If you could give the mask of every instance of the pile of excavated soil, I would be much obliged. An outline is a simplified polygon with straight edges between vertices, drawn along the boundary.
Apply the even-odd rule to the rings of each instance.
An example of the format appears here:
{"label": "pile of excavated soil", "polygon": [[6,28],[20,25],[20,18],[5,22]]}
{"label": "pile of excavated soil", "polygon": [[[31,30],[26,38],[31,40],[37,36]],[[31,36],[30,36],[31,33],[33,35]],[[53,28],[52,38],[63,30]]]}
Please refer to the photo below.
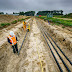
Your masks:
{"label": "pile of excavated soil", "polygon": [[0,23],[11,23],[12,21],[24,18],[28,17],[26,16],[20,16],[8,15],[0,15]]}

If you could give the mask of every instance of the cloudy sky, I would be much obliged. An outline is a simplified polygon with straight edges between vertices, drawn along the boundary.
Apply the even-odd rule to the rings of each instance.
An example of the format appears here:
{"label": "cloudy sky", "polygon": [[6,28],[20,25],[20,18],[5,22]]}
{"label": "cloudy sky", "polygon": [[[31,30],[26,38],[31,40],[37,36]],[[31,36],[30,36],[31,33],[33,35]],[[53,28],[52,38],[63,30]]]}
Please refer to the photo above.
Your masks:
{"label": "cloudy sky", "polygon": [[72,12],[72,0],[0,0],[0,11],[2,11],[6,13],[6,12],[9,13],[15,12],[24,11],[25,12],[26,11],[33,10],[37,12],[37,11],[42,10],[63,10],[64,12],[64,14]]}

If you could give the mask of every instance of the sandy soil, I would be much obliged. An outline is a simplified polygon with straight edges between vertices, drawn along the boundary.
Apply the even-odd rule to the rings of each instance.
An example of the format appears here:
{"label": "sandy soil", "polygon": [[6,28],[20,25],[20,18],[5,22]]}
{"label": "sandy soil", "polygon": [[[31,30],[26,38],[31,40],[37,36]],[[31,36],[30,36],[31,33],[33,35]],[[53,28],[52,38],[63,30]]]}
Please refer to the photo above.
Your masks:
{"label": "sandy soil", "polygon": [[48,23],[40,19],[45,25],[46,27],[47,25],[47,29],[51,32],[52,35],[56,37],[57,40],[61,42],[61,44],[62,44],[67,48],[71,50],[72,50],[72,32],[66,29],[64,29],[60,27],[55,25],[56,26],[52,25],[54,26],[48,24]]}
{"label": "sandy soil", "polygon": [[0,23],[11,23],[12,21],[24,18],[28,17],[26,16],[20,16],[8,15],[0,15]]}
{"label": "sandy soil", "polygon": [[[16,34],[19,40],[18,45],[18,49],[19,49],[21,45],[23,40],[26,33],[26,31],[24,31],[22,26],[23,24],[21,23],[14,27],[14,28],[7,30],[6,29],[4,30],[3,31],[0,36],[0,42],[1,40],[0,45],[0,72],[42,72],[42,68],[43,70],[43,72],[59,72],[59,70],[55,61],[48,47],[42,34],[39,28],[38,27],[38,22],[37,24],[35,17],[32,22],[32,19],[28,19],[27,22],[29,22],[31,26],[31,28],[30,32],[28,32],[27,36],[20,52],[20,53],[19,57],[17,54],[13,54],[12,48],[11,47],[9,43],[7,43],[7,37],[9,34],[10,30],[13,30]],[[47,30],[48,32],[48,28],[51,26],[47,27],[49,26],[44,22],[41,22]],[[68,58],[72,58],[72,56],[69,55],[72,54],[69,50],[68,52],[68,56],[71,56]],[[58,59],[58,57],[56,56],[60,63],[63,63]],[[60,42],[58,41],[57,43],[59,44]],[[63,49],[61,50],[66,51],[68,50],[64,50]],[[63,66],[62,64],[60,65]],[[54,37],[53,35],[52,37]],[[64,70],[65,72],[65,69]]]}
{"label": "sandy soil", "polygon": [[[67,71],[59,57],[53,47],[53,46],[55,47],[58,52],[63,59],[70,69],[72,72],[71,68],[72,70],[72,67],[63,55],[57,47],[50,38],[49,36],[48,36],[52,43],[54,45],[52,46],[49,40],[46,38],[54,54],[59,63],[62,68],[64,72],[68,72]],[[42,30],[44,29],[46,33],[49,33],[48,29],[47,31],[47,26],[45,26],[45,24],[38,20],[36,21],[38,21],[38,25],[40,25],[39,28],[41,27]],[[70,54],[70,51],[67,50],[69,55],[70,55],[71,55],[70,57],[68,56],[70,58],[72,58],[72,55]],[[44,31],[40,31],[42,32]],[[42,29],[42,27],[43,27],[43,28]],[[51,32],[50,33],[51,35]],[[46,36],[45,35],[45,37],[46,37]],[[60,45],[60,47],[61,47],[61,46]],[[63,50],[63,49],[62,48],[62,50]],[[72,61],[72,60],[71,59],[71,61]]]}
{"label": "sandy soil", "polygon": [[[11,47],[6,41],[6,39],[3,41],[4,43],[1,42],[0,46],[1,48],[0,54],[1,52],[0,61],[0,72],[42,72],[42,69],[43,67],[43,71],[46,72],[56,72],[58,71],[57,67],[54,62],[54,60],[52,60],[51,56],[47,50],[47,47],[45,43],[44,42],[43,38],[42,37],[44,36],[41,36],[41,33],[37,26],[35,19],[33,20],[33,24],[31,20],[30,23],[31,24],[32,24],[31,30],[28,34],[22,48],[19,57],[17,54],[13,54]],[[18,45],[18,49],[21,45],[21,44],[26,32],[24,32],[22,28],[22,24],[21,24],[19,25],[18,25],[16,30],[17,30],[16,34],[17,34],[19,40]],[[42,64],[42,68],[41,67],[41,62]],[[8,34],[7,32],[6,37]],[[40,56],[40,60],[39,58]]]}
{"label": "sandy soil", "polygon": [[[7,66],[9,64],[8,62],[9,62],[9,60],[11,56],[15,56],[14,54],[12,54],[13,52],[12,49],[9,43],[7,42],[7,37],[9,35],[10,30],[7,31],[2,33],[2,34],[0,35],[0,72],[6,72]],[[22,26],[23,24],[21,24],[13,28],[11,30],[13,30],[15,32],[18,37],[18,38],[20,40],[24,38],[25,33],[24,30],[22,29]],[[21,47],[21,43],[19,42],[18,46],[20,44]],[[23,37],[21,38],[22,34],[23,34]],[[27,20],[27,23],[30,19]],[[23,33],[24,32],[24,34]],[[14,28],[15,28],[15,29]],[[21,38],[21,39],[20,39]],[[21,41],[22,42],[22,41]],[[12,59],[12,58],[11,58]]]}
{"label": "sandy soil", "polygon": [[57,27],[50,25],[46,22],[40,19],[41,24],[43,24],[44,28],[48,30],[46,31],[49,32],[49,33],[55,41],[63,51],[72,62],[72,45],[71,47],[72,43],[72,33],[68,31],[62,30],[62,28],[59,29],[59,27]]}
{"label": "sandy soil", "polygon": [[[15,26],[12,27],[14,28],[9,29],[7,28],[0,30],[1,31],[0,34],[0,39],[1,43],[0,41],[0,47],[4,42],[5,44],[6,39],[7,41],[7,36],[8,36],[10,31],[14,31],[16,34],[16,31],[19,31],[17,30],[23,26],[23,24],[21,23]],[[27,22],[30,20],[29,18]]]}
{"label": "sandy soil", "polygon": [[[32,24],[32,29],[30,35],[28,35],[29,39],[29,48],[27,50],[27,56],[25,60],[26,64],[24,67],[26,71],[27,72],[42,72],[42,68],[43,68],[43,71],[46,72],[56,72],[57,71],[55,67],[54,68],[54,64],[52,60],[49,55],[50,55],[46,50],[47,46],[45,49],[46,43],[45,45],[44,41],[42,41],[43,36],[42,38],[41,35],[41,33],[37,26],[35,19],[34,18],[33,26]],[[41,69],[41,64],[42,62],[42,67]],[[40,60],[39,58],[40,56]],[[39,53],[39,54],[38,55],[38,53]],[[49,58],[46,58],[47,57]],[[51,60],[51,61],[50,62],[50,60]],[[41,63],[40,62],[41,60]],[[50,67],[50,65],[51,65],[51,66]],[[51,69],[51,67],[52,67],[52,68]]]}

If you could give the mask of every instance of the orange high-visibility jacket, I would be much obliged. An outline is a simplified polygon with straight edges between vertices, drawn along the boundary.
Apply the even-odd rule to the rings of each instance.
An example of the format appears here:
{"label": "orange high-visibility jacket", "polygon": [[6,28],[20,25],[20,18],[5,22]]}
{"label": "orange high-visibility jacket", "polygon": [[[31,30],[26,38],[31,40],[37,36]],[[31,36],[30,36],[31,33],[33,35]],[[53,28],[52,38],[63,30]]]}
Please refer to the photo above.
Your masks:
{"label": "orange high-visibility jacket", "polygon": [[13,43],[10,45],[14,44],[15,45],[17,43],[15,35],[13,37],[10,35],[7,37],[9,38],[11,43]]}

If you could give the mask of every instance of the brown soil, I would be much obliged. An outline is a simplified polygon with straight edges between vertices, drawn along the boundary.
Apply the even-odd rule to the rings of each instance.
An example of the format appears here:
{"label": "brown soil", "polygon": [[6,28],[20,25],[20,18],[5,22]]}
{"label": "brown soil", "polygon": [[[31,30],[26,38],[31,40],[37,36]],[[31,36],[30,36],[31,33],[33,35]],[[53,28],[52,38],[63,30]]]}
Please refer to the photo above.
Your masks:
{"label": "brown soil", "polygon": [[40,19],[41,23],[42,25],[43,23],[43,26],[47,29],[47,33],[48,31],[49,33],[55,41],[60,47],[69,58],[72,62],[72,32],[69,31],[65,29],[62,29],[62,28],[58,26],[54,26],[50,25],[46,22]]}
{"label": "brown soil", "polygon": [[[13,54],[13,52],[11,46],[7,41],[7,36],[9,35],[9,31],[5,31],[7,32],[3,32],[0,36],[0,41],[3,41],[1,42],[0,43],[0,72],[14,72],[16,70],[16,72],[18,72],[16,69],[18,69],[18,67],[16,67],[17,64],[18,66],[18,63],[22,60],[20,59],[25,58],[26,54],[25,52],[24,52],[23,56],[18,56],[17,54]],[[16,26],[15,29],[13,28],[9,30],[13,30],[17,36],[19,41],[18,43],[18,47],[19,49],[21,45],[25,35],[26,31],[24,32],[22,25],[23,24],[20,24]],[[15,67],[17,68],[15,69],[14,71],[14,67]],[[25,51],[25,49],[23,50]],[[24,55],[25,53],[25,57]],[[13,66],[11,66],[12,64]],[[28,19],[28,21],[29,21],[29,20]],[[2,39],[4,40],[1,40]],[[16,61],[16,59],[17,59],[17,60]],[[14,66],[14,65],[15,65],[15,66]]]}
{"label": "brown soil", "polygon": [[0,15],[0,23],[11,23],[12,21],[24,18],[28,17],[26,16],[20,16],[8,15]]}
{"label": "brown soil", "polygon": [[[52,25],[52,27],[45,22],[40,20],[36,20],[34,17],[32,21],[32,18],[28,19],[27,22],[29,22],[31,26],[31,28],[30,32],[28,32],[27,36],[20,52],[20,53],[19,57],[18,55],[13,53],[11,46],[7,41],[7,36],[8,36],[10,31],[13,30],[17,36],[19,41],[18,44],[18,49],[19,49],[21,45],[23,40],[26,33],[26,31],[24,31],[22,26],[24,25],[21,23],[20,23],[17,25],[16,25],[10,29],[11,28],[6,28],[2,30],[4,31],[1,31],[0,36],[0,42],[1,40],[0,45],[0,72],[42,72],[42,69],[43,67],[43,72],[59,72],[58,66],[57,65],[52,55],[42,34],[40,28],[37,27],[39,27],[39,23],[43,25],[47,32],[49,32],[58,45],[60,45],[60,46],[63,51],[69,53],[67,54],[65,53],[69,58],[72,62],[72,54],[70,50],[68,49],[67,51],[67,48],[63,48],[63,43],[62,45],[57,37],[55,40],[55,34],[56,36],[55,31],[53,34],[54,29],[57,33],[57,30],[59,31],[61,30],[58,30],[59,29],[53,27]],[[58,61],[62,67],[64,72],[68,72],[67,71],[63,65],[55,51],[53,49],[50,43],[49,43]],[[41,68],[41,63],[42,65],[42,66]],[[66,33],[68,32],[63,32]],[[68,36],[70,36],[69,34]],[[68,62],[67,64],[69,64]],[[61,31],[62,33],[62,30]],[[62,38],[61,39],[62,41]]]}

